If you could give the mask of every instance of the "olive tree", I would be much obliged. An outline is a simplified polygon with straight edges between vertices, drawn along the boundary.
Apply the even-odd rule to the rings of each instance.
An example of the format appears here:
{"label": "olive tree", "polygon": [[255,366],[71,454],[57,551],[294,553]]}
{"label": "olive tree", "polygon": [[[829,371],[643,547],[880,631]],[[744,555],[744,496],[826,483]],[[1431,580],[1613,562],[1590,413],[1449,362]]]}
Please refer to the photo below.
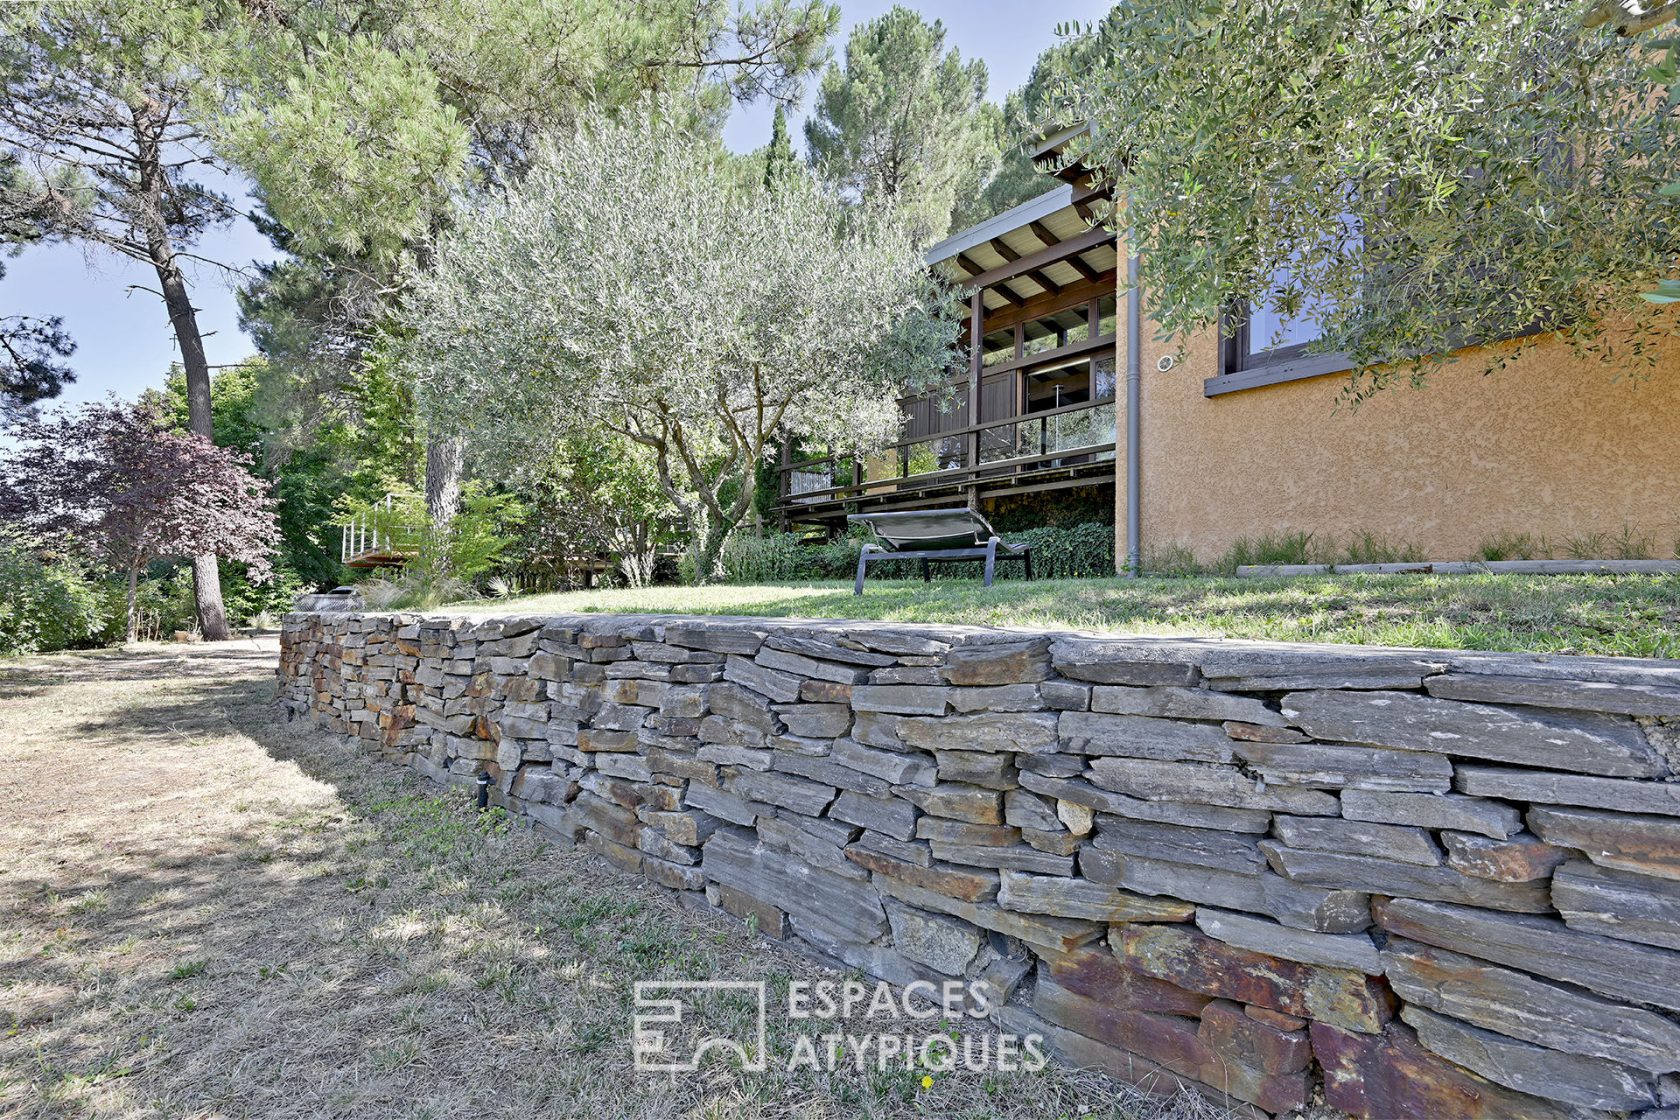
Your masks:
{"label": "olive tree", "polygon": [[1349,4],[1315,0],[1139,0],[1115,11],[1095,32],[1102,49],[1066,74],[1059,103],[1093,127],[1071,153],[1111,178],[1130,209],[1113,220],[1136,230],[1144,298],[1152,316],[1171,336],[1243,321],[1244,308],[1266,307],[1288,318],[1310,312],[1324,329],[1318,346],[1353,356],[1359,393],[1422,374],[1466,344],[1512,337],[1526,341],[1484,351],[1492,368],[1548,332],[1625,371],[1655,362],[1658,340],[1672,332],[1672,313],[1637,298],[1670,269],[1680,242],[1680,214],[1655,196],[1680,174],[1680,133],[1658,74],[1655,46],[1615,35],[1645,7],[1609,1],[1589,7],[1580,0],[1436,0],[1407,4]]}
{"label": "olive tree", "polygon": [[617,122],[598,118],[545,146],[518,187],[488,195],[455,217],[430,270],[414,277],[402,316],[418,404],[429,423],[466,434],[481,461],[511,463],[533,458],[556,439],[593,433],[625,437],[652,452],[656,476],[689,530],[697,578],[712,578],[724,540],[753,508],[756,468],[781,440],[804,437],[857,448],[891,437],[899,421],[897,396],[947,373],[955,327],[943,317],[947,302],[899,225],[874,209],[850,208],[796,175],[767,188],[736,173],[716,141],[649,105]]}

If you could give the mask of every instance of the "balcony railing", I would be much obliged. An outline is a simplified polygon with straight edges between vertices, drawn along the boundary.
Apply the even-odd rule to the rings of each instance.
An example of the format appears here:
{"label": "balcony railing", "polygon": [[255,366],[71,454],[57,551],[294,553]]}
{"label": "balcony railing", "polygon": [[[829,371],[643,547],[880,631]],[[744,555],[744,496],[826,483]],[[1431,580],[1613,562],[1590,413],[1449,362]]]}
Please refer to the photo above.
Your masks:
{"label": "balcony railing", "polygon": [[835,456],[813,457],[784,464],[779,471],[779,507],[793,515],[829,504],[975,483],[988,486],[1025,484],[1058,473],[1089,471],[1094,465],[1114,460],[1116,447],[1116,411],[1114,399],[1080,403],[959,428],[890,444],[864,459]]}
{"label": "balcony railing", "polygon": [[423,531],[421,527],[403,523],[395,506],[393,496],[388,494],[381,505],[355,514],[341,528],[341,561],[345,566],[363,568],[399,567],[419,552]]}

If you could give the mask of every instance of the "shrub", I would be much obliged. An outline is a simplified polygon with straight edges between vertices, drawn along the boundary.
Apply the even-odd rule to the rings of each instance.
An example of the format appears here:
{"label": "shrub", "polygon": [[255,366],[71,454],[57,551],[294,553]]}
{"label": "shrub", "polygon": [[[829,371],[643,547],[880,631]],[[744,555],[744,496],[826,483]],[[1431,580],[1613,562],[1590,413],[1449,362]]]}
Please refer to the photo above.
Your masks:
{"label": "shrub", "polygon": [[43,561],[29,548],[17,542],[0,540],[0,655],[13,655],[98,645],[107,632],[100,587],[77,563],[66,561]]}
{"label": "shrub", "polygon": [[[736,535],[726,544],[721,558],[727,582],[750,583],[852,579],[862,545],[873,537],[866,529],[858,528],[831,542],[818,544],[794,534]],[[1114,530],[1110,524],[1087,522],[1065,527],[1044,527],[1006,535],[1010,541],[1032,545],[1035,574],[1041,578],[1074,578],[1112,576],[1115,571]],[[916,561],[872,563],[871,577],[894,579],[919,578],[920,568]],[[933,566],[934,578],[973,579],[981,575],[982,561]]]}
{"label": "shrub", "polygon": [[806,553],[812,551],[802,544],[799,535],[788,533],[777,533],[759,536],[736,532],[726,541],[720,556],[725,581],[736,583],[756,583],[786,581],[812,577],[804,575],[809,563]]}
{"label": "shrub", "polygon": [[1032,545],[1035,574],[1041,578],[1085,578],[1113,576],[1115,572],[1115,531],[1113,525],[1095,522],[1085,522],[1066,527],[1044,527],[1010,535],[1013,542]]}
{"label": "shrub", "polygon": [[[197,632],[198,625],[190,565],[164,560],[148,566],[146,575],[137,583],[135,601],[136,641],[154,641],[167,639],[177,631]],[[126,582],[118,575],[104,580],[100,588],[102,633],[109,641],[121,642],[126,625]]]}

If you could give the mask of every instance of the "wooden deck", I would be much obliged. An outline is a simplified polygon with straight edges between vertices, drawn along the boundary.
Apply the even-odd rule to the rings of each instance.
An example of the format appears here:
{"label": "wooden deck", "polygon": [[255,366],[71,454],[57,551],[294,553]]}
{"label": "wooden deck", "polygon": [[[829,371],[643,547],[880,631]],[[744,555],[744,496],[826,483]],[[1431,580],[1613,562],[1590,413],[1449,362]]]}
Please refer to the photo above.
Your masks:
{"label": "wooden deck", "polygon": [[1088,224],[1101,192],[1076,182],[949,238],[929,251],[929,266],[968,292],[968,313],[963,324],[967,369],[942,390],[901,400],[905,418],[900,439],[860,457],[831,454],[785,455],[778,467],[775,512],[784,526],[799,523],[839,528],[847,514],[962,504],[977,507],[988,498],[1116,482],[1116,391],[1119,362],[1117,260],[1113,235]]}

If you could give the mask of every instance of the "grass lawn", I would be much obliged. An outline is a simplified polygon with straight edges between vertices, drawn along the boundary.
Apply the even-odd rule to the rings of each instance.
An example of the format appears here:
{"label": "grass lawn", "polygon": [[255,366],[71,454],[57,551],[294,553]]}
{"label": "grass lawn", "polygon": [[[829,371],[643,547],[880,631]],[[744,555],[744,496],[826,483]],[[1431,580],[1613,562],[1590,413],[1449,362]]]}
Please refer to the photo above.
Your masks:
{"label": "grass lawn", "polygon": [[[691,1075],[637,1073],[631,1059],[632,982],[639,979],[766,979],[770,987],[769,1050],[787,1054],[792,1033],[836,1029],[786,1018],[786,981],[837,977],[733,921],[686,910],[669,894],[582,851],[556,847],[495,811],[476,815],[465,791],[445,791],[298,721],[288,724],[274,705],[274,641],[23,658],[0,668],[0,1116],[13,1117],[470,1117],[731,1118],[972,1117],[1208,1120],[1221,1114],[1187,1094],[1165,1103],[1077,1071],[942,1074],[925,1088],[917,1070],[746,1073],[720,1062]],[[847,1030],[892,1029],[858,1018]]]}
{"label": "grass lawn", "polygon": [[1122,580],[1000,581],[988,590],[975,581],[870,581],[862,598],[852,596],[850,582],[684,587],[574,592],[456,604],[446,610],[482,615],[557,612],[666,612],[902,620],[1339,643],[1680,658],[1680,578],[1669,576],[1477,575],[1364,575],[1259,579],[1203,578]]}

